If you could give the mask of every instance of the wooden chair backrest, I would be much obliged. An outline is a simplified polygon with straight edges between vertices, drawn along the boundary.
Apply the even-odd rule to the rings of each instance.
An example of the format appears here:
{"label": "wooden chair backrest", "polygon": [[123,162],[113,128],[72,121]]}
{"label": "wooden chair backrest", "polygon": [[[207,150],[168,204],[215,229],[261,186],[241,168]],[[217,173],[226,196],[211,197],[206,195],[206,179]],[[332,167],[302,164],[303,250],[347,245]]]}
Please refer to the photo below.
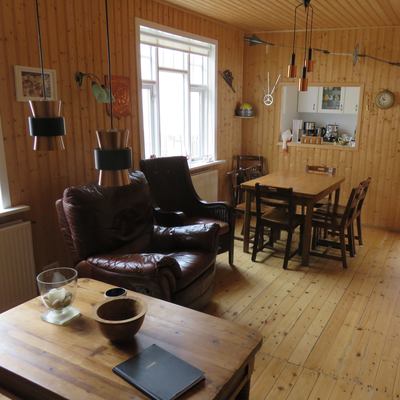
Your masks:
{"label": "wooden chair backrest", "polygon": [[329,175],[333,176],[336,175],[336,169],[337,168],[333,167],[318,165],[306,165],[306,172],[309,173],[315,173]]}
{"label": "wooden chair backrest", "polygon": [[360,196],[359,202],[357,208],[356,216],[359,216],[361,213],[362,209],[371,181],[371,177],[368,178],[360,183],[360,185],[363,189],[363,190]]}
{"label": "wooden chair backrest", "polygon": [[230,202],[233,207],[234,207],[238,204],[239,200],[240,183],[238,182],[239,174],[237,170],[231,170],[233,171],[228,171],[226,174],[228,178],[229,187],[230,195]]}
{"label": "wooden chair backrest", "polygon": [[272,186],[261,185],[258,183],[256,183],[255,188],[256,203],[257,219],[261,216],[262,203],[266,200],[279,200],[283,206],[287,209],[289,220],[290,225],[296,212],[296,204],[294,200],[293,192],[293,188],[280,188]]}
{"label": "wooden chair backrest", "polygon": [[345,228],[352,224],[357,215],[358,206],[364,190],[363,184],[359,184],[357,188],[353,188],[350,195],[342,217],[341,224],[342,227]]}
{"label": "wooden chair backrest", "polygon": [[236,164],[235,168],[238,170],[253,168],[248,172],[249,176],[251,170],[251,175],[250,179],[256,178],[265,174],[264,170],[265,168],[265,161],[263,156],[247,155],[235,155],[234,158],[234,163]]}

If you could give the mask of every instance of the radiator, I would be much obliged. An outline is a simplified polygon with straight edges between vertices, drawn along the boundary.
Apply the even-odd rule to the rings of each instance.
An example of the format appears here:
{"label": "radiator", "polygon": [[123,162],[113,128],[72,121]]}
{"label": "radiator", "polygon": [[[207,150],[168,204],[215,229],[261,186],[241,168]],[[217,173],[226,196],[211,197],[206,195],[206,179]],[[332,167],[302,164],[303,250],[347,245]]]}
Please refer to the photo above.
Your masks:
{"label": "radiator", "polygon": [[211,201],[218,201],[218,170],[212,170],[210,171],[196,173],[192,174],[192,181],[197,193],[202,200]]}
{"label": "radiator", "polygon": [[9,224],[0,225],[0,313],[38,295],[36,290],[35,267],[33,253],[31,223],[28,221]]}

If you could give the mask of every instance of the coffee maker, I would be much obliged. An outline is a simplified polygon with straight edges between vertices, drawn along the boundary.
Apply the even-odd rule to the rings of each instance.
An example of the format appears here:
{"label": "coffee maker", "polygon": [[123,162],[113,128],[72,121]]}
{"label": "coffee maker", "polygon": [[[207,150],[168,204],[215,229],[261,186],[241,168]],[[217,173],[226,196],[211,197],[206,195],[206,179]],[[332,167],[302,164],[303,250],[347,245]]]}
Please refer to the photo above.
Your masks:
{"label": "coffee maker", "polygon": [[316,134],[316,126],[315,122],[304,122],[304,127],[305,135],[308,136],[315,136]]}

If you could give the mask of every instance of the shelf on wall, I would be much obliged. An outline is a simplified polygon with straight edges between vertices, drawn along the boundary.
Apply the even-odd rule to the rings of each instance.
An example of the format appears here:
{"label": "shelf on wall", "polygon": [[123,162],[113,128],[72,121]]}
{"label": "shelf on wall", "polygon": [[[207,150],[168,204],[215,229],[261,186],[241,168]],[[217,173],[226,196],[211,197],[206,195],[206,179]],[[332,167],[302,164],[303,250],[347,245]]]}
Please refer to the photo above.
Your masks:
{"label": "shelf on wall", "polygon": [[252,119],[256,117],[254,116],[244,116],[234,115],[235,118],[246,119]]}

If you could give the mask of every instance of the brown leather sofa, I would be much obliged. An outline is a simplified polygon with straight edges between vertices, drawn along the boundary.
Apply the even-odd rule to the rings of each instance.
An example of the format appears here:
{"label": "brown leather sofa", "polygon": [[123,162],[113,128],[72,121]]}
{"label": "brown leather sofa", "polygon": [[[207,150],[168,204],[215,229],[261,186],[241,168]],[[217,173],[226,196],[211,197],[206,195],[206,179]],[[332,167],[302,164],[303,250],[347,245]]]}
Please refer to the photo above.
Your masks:
{"label": "brown leather sofa", "polygon": [[141,172],[137,171],[131,174],[131,185],[121,187],[107,188],[91,185],[66,188],[62,198],[56,202],[56,206],[61,229],[80,277],[88,277],[196,309],[200,309],[205,306],[211,297],[214,284],[215,264],[219,226],[214,224],[203,224],[168,228],[153,225],[153,213],[147,181]]}

